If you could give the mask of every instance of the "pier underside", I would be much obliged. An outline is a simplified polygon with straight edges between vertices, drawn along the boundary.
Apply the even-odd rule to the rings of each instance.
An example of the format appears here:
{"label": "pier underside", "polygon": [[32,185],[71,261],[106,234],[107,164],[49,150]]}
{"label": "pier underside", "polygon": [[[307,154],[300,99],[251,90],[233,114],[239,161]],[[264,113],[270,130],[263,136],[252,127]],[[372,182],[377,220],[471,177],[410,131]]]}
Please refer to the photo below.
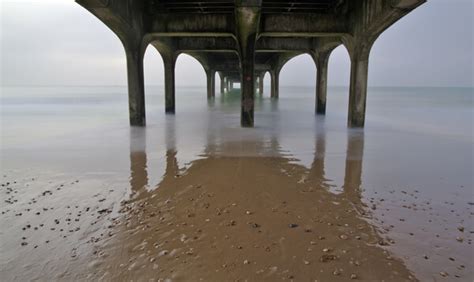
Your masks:
{"label": "pier underside", "polygon": [[271,77],[271,98],[278,98],[279,74],[284,64],[295,56],[306,53],[312,57],[317,68],[315,114],[325,114],[326,108],[328,62],[332,50],[342,44],[347,48],[351,61],[351,73],[349,93],[348,127],[363,127],[365,122],[368,68],[370,49],[380,34],[391,25],[427,0],[298,0],[294,1],[274,0],[221,0],[215,1],[177,0],[75,0],[92,13],[111,29],[120,39],[125,49],[127,58],[130,124],[134,126],[146,125],[145,110],[143,68],[143,56],[148,44],[154,46],[163,57],[165,76],[165,113],[175,114],[175,62],[179,54],[186,53],[197,59],[205,69],[207,78],[207,98],[212,99],[215,95],[215,78],[217,73],[220,80],[220,92],[231,91],[233,83],[240,82],[242,99],[241,106],[241,126],[248,127],[254,126],[254,98],[256,93],[263,94],[263,75],[268,72]]}

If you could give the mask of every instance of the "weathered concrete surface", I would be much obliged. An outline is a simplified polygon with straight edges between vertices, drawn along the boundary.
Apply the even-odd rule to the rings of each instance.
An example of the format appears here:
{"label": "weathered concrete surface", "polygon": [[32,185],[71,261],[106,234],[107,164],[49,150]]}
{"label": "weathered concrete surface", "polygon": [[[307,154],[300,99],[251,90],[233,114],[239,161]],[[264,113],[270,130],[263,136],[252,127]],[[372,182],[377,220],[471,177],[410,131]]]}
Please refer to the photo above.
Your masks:
{"label": "weathered concrete surface", "polygon": [[240,58],[242,78],[241,83],[241,93],[242,97],[241,110],[241,126],[246,127],[254,127],[254,114],[255,68],[255,43],[257,38],[257,34],[260,21],[261,10],[259,6],[261,6],[261,1],[249,1],[242,0],[235,9],[236,29],[236,34],[238,39],[240,51]]}
{"label": "weathered concrete surface", "polygon": [[[222,73],[220,92],[231,91],[236,72],[241,85],[242,99],[241,126],[249,127],[254,125],[253,101],[256,90],[255,79],[259,73],[269,72],[272,78],[271,97],[278,98],[278,76],[283,65],[294,56],[305,53],[312,55],[318,70],[316,93],[316,113],[325,115],[327,90],[327,66],[331,50],[343,43],[351,56],[351,78],[350,82],[348,127],[363,127],[365,122],[368,65],[371,46],[383,31],[427,0],[325,0],[303,1],[222,0],[217,3],[211,0],[197,1],[162,0],[75,0],[109,27],[123,43],[127,56],[129,91],[130,125],[145,125],[145,105],[143,91],[143,52],[149,44],[153,44],[162,55],[165,66],[165,112],[175,113],[175,89],[174,65],[178,54],[186,53],[196,58],[204,67]],[[209,88],[208,97],[215,96],[214,91]],[[216,83],[208,78],[208,86]]]}
{"label": "weathered concrete surface", "polygon": [[129,112],[130,124],[133,126],[146,126],[145,109],[144,80],[143,65],[143,54],[140,50],[126,49],[127,65],[128,88],[129,100]]}
{"label": "weathered concrete surface", "polygon": [[212,98],[215,97],[215,70],[213,69],[208,69],[206,70],[207,84],[207,96],[208,98]]}
{"label": "weathered concrete surface", "polygon": [[271,71],[270,69],[271,87],[271,98],[278,98],[279,96],[279,79],[280,69],[272,69]]}
{"label": "weathered concrete surface", "polygon": [[264,89],[264,77],[265,73],[261,73],[260,75],[259,73],[258,80],[258,91],[260,95],[263,95]]}
{"label": "weathered concrete surface", "polygon": [[225,86],[226,80],[225,80],[226,78],[223,73],[224,72],[218,72],[220,80],[220,92],[221,94],[225,93]]}
{"label": "weathered concrete surface", "polygon": [[328,76],[328,66],[329,58],[333,48],[328,48],[330,49],[325,49],[317,50],[311,53],[311,54],[316,65],[317,70],[316,85],[316,107],[315,105],[316,114],[325,115],[326,111],[327,84]]}

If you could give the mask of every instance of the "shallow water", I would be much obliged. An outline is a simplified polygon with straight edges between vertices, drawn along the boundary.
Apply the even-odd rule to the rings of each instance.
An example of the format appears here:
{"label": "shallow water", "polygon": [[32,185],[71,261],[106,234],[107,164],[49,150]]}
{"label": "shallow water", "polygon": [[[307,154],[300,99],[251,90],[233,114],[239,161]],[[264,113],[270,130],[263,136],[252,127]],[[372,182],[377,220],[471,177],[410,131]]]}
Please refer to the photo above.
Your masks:
{"label": "shallow water", "polygon": [[[8,227],[1,231],[2,272],[9,277],[26,278],[16,275],[23,265],[35,271],[35,256],[21,245],[22,227],[38,219],[24,210],[47,189],[66,183],[77,183],[65,193],[61,190],[42,202],[66,213],[68,205],[88,206],[94,196],[107,198],[98,205],[112,205],[130,197],[131,191],[143,186],[148,192],[159,188],[168,167],[170,150],[178,168],[184,171],[199,159],[219,157],[250,158],[255,157],[283,159],[321,175],[321,187],[335,195],[343,193],[347,187],[355,187],[369,216],[364,219],[376,227],[380,236],[391,238],[395,243],[388,247],[390,252],[405,263],[418,279],[441,279],[440,271],[446,272],[454,279],[469,281],[474,277],[472,239],[473,225],[473,144],[474,96],[472,88],[370,88],[368,96],[366,127],[362,130],[346,129],[347,105],[347,88],[329,88],[327,116],[314,116],[314,89],[301,87],[282,87],[279,101],[271,100],[267,93],[257,98],[255,108],[255,129],[240,129],[240,98],[236,92],[218,96],[209,102],[203,88],[177,88],[176,116],[164,115],[162,87],[147,87],[147,128],[128,127],[127,101],[124,87],[65,87],[3,88],[1,98],[2,135],[1,158],[3,183],[17,181],[11,192],[2,187],[2,200],[0,224]],[[54,249],[60,254],[65,245],[70,247],[81,240],[79,236]],[[67,264],[52,259],[47,265],[58,274],[59,265]],[[33,230],[27,237],[40,238]],[[21,261],[26,253],[32,261]]]}

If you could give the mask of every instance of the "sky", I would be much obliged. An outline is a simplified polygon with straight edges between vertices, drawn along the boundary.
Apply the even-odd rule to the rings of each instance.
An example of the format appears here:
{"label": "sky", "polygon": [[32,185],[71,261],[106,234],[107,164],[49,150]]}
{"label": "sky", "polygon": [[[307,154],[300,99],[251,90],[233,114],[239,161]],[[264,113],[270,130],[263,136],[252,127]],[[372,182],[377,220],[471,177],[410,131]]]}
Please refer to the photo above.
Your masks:
{"label": "sky", "polygon": [[[126,63],[123,48],[118,38],[103,24],[91,14],[71,0],[0,0],[1,18],[1,86],[22,85],[126,85]],[[391,27],[380,36],[372,48],[369,69],[369,86],[409,86],[474,87],[473,65],[474,9],[474,0],[429,0],[425,4],[413,11]],[[308,55],[302,55],[293,59],[283,67],[280,78],[280,85],[291,85],[311,86],[315,84],[316,70],[313,62]],[[176,65],[176,86],[204,85],[206,83],[204,70],[197,61],[186,55],[180,55]],[[329,86],[347,86],[349,82],[350,63],[348,54],[344,47],[338,47],[331,56],[329,66]],[[159,54],[152,48],[148,48],[144,57],[145,71],[145,84],[150,85],[163,85],[163,65]]]}

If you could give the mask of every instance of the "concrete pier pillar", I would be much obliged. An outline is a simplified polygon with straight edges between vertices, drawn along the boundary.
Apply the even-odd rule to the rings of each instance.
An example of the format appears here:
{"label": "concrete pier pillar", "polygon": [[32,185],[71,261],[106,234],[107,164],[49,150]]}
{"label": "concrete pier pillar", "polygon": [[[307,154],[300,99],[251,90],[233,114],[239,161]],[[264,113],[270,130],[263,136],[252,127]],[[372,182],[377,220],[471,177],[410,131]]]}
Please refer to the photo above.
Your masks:
{"label": "concrete pier pillar", "polygon": [[225,85],[226,81],[225,81],[226,79],[221,72],[219,72],[220,82],[220,92],[222,95],[225,91]]}
{"label": "concrete pier pillar", "polygon": [[176,57],[173,55],[162,55],[164,66],[164,72],[165,80],[164,78],[165,90],[165,113],[170,114],[175,114],[175,67]]}
{"label": "concrete pier pillar", "polygon": [[272,70],[270,71],[271,81],[271,98],[278,98],[279,96],[279,76],[280,70],[278,69],[274,70]]}
{"label": "concrete pier pillar", "polygon": [[366,102],[368,79],[369,53],[364,54],[356,53],[351,55],[351,70],[350,79],[348,119],[348,127],[364,127],[365,122]]}
{"label": "concrete pier pillar", "polygon": [[254,59],[253,54],[243,59],[242,64],[242,69],[241,92],[242,97],[241,106],[241,125],[244,127],[253,127],[254,123],[254,101],[255,87],[254,64]]}
{"label": "concrete pier pillar", "polygon": [[240,49],[241,81],[241,127],[254,127],[254,106],[255,84],[255,47],[257,36],[257,31],[260,23],[261,7],[260,9],[261,1],[237,1],[238,5],[235,9],[235,15],[237,30],[237,36]]}
{"label": "concrete pier pillar", "polygon": [[145,107],[144,82],[143,63],[143,52],[138,48],[125,48],[127,61],[128,94],[129,102],[129,115],[130,125],[135,126],[146,126]]}
{"label": "concrete pier pillar", "polygon": [[317,52],[313,56],[317,68],[316,87],[316,101],[315,110],[316,114],[325,115],[326,111],[327,91],[328,64],[330,55],[333,50]]}
{"label": "concrete pier pillar", "polygon": [[207,96],[208,98],[212,98],[215,97],[215,71],[212,69],[208,69],[207,71],[206,69],[207,85]]}
{"label": "concrete pier pillar", "polygon": [[264,89],[264,74],[260,74],[258,78],[258,91],[260,95],[263,95]]}

